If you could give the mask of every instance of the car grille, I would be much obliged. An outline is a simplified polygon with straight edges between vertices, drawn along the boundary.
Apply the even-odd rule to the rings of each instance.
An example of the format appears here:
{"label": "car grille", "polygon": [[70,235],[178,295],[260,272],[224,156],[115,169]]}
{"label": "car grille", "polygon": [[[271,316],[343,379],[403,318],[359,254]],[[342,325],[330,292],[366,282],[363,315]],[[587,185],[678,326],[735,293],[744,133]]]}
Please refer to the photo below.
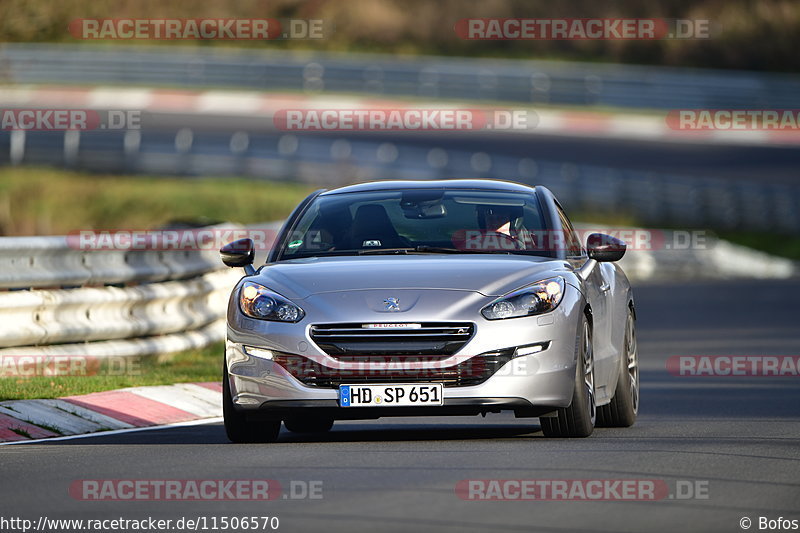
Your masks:
{"label": "car grille", "polygon": [[[340,384],[395,383],[443,383],[445,387],[469,386],[481,384],[494,374],[513,357],[514,348],[473,356],[455,365],[443,368],[413,369],[403,367],[402,363],[409,359],[391,357],[381,358],[380,363],[399,363],[387,368],[381,369],[362,366],[357,369],[332,369],[303,356],[289,354],[275,354],[273,360],[306,386],[325,388],[338,388]],[[432,358],[420,357],[413,361],[426,361]],[[370,362],[378,362],[376,357],[372,357]]]}
{"label": "car grille", "polygon": [[467,343],[474,334],[475,326],[470,323],[425,323],[413,324],[413,328],[406,324],[398,324],[396,328],[391,325],[374,325],[382,327],[368,328],[366,324],[351,323],[349,324],[328,324],[312,325],[310,333],[312,340],[327,354],[339,360],[346,361],[350,360],[355,361],[367,356],[429,356],[443,358],[453,355]]}

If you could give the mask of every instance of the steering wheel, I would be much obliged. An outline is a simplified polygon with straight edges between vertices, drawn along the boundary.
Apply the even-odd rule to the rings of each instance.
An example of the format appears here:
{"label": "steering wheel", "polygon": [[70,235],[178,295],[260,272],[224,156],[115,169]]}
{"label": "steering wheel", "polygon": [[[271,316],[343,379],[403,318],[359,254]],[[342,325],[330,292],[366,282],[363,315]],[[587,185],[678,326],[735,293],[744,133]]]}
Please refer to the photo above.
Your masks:
{"label": "steering wheel", "polygon": [[501,240],[499,248],[501,250],[519,250],[524,248],[523,243],[519,240],[505,233],[499,232],[492,232],[494,236],[496,236]]}

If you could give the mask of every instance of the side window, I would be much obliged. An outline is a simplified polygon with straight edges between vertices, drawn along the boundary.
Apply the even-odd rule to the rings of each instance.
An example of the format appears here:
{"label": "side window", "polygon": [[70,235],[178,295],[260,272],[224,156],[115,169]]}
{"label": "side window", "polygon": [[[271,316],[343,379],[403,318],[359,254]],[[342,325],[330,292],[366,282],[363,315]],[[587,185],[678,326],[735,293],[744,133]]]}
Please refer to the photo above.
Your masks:
{"label": "side window", "polygon": [[566,248],[566,254],[568,257],[579,256],[583,255],[583,248],[581,243],[577,236],[573,227],[560,205],[556,203],[559,218],[564,231],[563,241]]}
{"label": "side window", "polygon": [[316,203],[310,207],[309,212],[305,214],[294,229],[286,242],[286,247],[282,253],[286,256],[291,256],[297,253],[309,250],[313,245],[311,232],[312,228],[312,224],[319,220],[319,209]]}

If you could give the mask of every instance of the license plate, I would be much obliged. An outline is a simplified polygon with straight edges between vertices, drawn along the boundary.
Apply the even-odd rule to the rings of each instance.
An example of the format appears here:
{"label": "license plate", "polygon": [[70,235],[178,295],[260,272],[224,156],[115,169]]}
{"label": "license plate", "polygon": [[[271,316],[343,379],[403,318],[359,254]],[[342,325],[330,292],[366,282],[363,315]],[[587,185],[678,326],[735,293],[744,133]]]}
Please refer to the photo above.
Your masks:
{"label": "license plate", "polygon": [[341,407],[369,407],[432,406],[443,406],[443,387],[441,383],[432,384],[397,384],[375,385],[339,385],[339,402]]}

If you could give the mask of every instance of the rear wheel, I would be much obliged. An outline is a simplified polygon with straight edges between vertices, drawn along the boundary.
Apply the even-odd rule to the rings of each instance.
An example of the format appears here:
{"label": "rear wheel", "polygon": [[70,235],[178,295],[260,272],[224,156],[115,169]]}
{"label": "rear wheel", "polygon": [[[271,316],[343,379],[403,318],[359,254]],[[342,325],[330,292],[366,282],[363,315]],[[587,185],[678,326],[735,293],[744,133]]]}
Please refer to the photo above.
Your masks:
{"label": "rear wheel", "polygon": [[284,425],[288,431],[296,433],[324,433],[330,430],[334,426],[334,421],[332,418],[320,417],[310,417],[306,418],[289,418],[284,421]]}
{"label": "rear wheel", "polygon": [[245,415],[235,409],[232,399],[227,365],[223,367],[223,405],[224,425],[229,440],[235,443],[245,443],[274,442],[278,436],[281,424],[281,420],[270,420],[248,421]]}
{"label": "rear wheel", "polygon": [[594,380],[594,367],[591,329],[587,317],[583,315],[576,339],[576,368],[575,385],[571,405],[566,408],[558,409],[556,417],[541,417],[540,422],[544,435],[548,437],[586,437],[592,434],[594,428],[596,414]]}
{"label": "rear wheel", "polygon": [[626,324],[623,352],[620,362],[619,375],[614,395],[610,403],[598,409],[598,426],[607,427],[629,427],[633,425],[637,417],[639,402],[639,373],[637,344],[635,332],[635,321],[632,310],[629,309]]}

